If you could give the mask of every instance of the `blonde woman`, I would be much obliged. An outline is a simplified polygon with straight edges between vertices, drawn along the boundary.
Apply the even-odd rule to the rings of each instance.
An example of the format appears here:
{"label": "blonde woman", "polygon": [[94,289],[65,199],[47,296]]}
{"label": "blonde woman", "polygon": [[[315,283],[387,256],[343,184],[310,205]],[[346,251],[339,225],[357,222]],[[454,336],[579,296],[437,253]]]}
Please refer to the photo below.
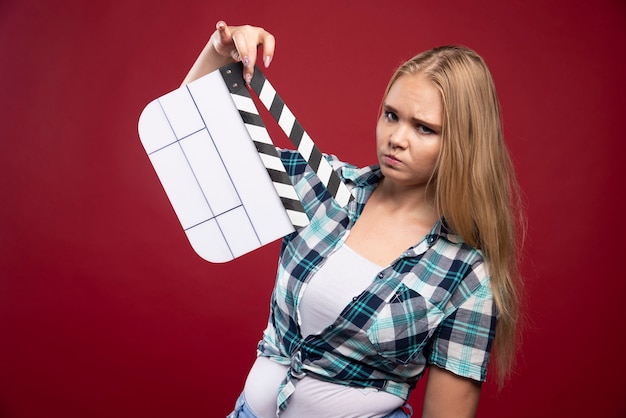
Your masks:
{"label": "blonde woman", "polygon": [[[358,168],[326,156],[351,190],[355,199],[346,207],[339,207],[320,186],[319,180],[296,151],[281,150],[281,157],[312,219],[311,224],[284,238],[268,324],[258,347],[257,357],[231,417],[277,417],[408,417],[413,413],[406,402],[417,381],[427,373],[423,417],[474,417],[494,344],[497,377],[501,383],[512,366],[518,311],[515,229],[517,190],[514,173],[502,136],[498,101],[491,76],[483,60],[469,49],[454,46],[432,49],[406,62],[394,73],[385,92],[376,131],[377,165]],[[274,54],[274,37],[264,29],[250,26],[230,27],[221,21],[183,83],[187,83],[233,60],[243,61],[245,81],[250,82],[259,44],[263,46],[262,62],[268,67]]]}

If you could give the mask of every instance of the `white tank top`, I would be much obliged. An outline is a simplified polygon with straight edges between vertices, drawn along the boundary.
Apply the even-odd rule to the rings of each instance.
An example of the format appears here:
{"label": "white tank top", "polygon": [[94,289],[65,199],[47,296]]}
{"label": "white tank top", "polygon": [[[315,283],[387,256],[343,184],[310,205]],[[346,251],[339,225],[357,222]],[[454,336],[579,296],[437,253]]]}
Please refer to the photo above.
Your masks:
{"label": "white tank top", "polygon": [[[353,297],[357,296],[369,286],[381,267],[363,257],[344,244],[326,260],[324,264],[311,278],[307,285],[299,306],[299,313],[301,332],[304,337],[318,333],[334,322]],[[308,417],[345,418],[382,417],[404,404],[401,398],[389,393],[369,388],[358,388],[322,381],[306,375],[297,383],[295,392],[290,399],[288,408],[281,414],[281,418],[304,418]],[[287,374],[288,368],[265,357],[258,357],[249,373],[244,391],[249,408],[260,418],[274,418],[276,414],[276,398],[279,385]]]}

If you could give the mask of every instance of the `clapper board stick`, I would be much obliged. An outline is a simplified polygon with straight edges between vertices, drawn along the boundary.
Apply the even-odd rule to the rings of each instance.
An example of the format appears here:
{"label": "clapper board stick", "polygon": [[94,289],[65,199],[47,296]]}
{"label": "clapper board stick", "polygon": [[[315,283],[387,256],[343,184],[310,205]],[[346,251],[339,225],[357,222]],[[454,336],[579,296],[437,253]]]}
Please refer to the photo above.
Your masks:
{"label": "clapper board stick", "polygon": [[228,88],[235,106],[268,173],[274,187],[294,227],[296,228],[308,225],[309,221],[304,208],[281,161],[277,150],[250,95],[243,82],[242,64],[234,63],[221,68],[220,72]]}
{"label": "clapper board stick", "polygon": [[[252,90],[256,93],[260,100],[308,164],[316,173],[330,194],[341,207],[346,206],[353,197],[350,191],[338,175],[332,168],[330,164],[276,91],[259,68],[255,66],[254,76],[250,84]],[[242,87],[239,81],[243,79],[242,63],[233,63],[220,69],[237,106],[239,102],[238,97],[246,97],[251,99],[247,89]],[[239,109],[243,119],[249,126],[259,122],[263,126],[262,120],[257,111],[251,116],[243,109]]]}
{"label": "clapper board stick", "polygon": [[[298,227],[308,224],[308,219],[258,112],[243,81],[241,63],[235,63],[206,75],[149,103],[142,112],[138,125],[140,139],[191,245],[199,256],[210,262],[227,262],[293,232]],[[262,81],[258,96],[264,104],[273,96],[272,103],[282,104],[280,113],[276,111],[278,105],[268,108],[283,130],[291,126],[289,137],[302,155],[316,171],[340,204],[347,204],[351,196],[339,178],[333,179],[334,171],[269,84],[258,68],[254,82]]]}

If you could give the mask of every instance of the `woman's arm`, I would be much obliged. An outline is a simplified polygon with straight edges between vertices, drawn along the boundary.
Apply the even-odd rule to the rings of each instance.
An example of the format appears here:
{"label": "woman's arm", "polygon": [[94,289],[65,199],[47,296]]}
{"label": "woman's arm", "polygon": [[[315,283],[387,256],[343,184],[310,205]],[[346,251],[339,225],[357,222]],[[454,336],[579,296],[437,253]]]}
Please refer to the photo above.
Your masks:
{"label": "woman's arm", "polygon": [[459,376],[441,368],[431,365],[429,368],[424,401],[423,418],[471,418],[475,417],[478,404],[481,387],[481,382]]}
{"label": "woman's arm", "polygon": [[216,26],[216,30],[210,38],[183,81],[183,85],[195,80],[233,61],[242,61],[244,65],[244,78],[248,84],[252,77],[254,67],[257,57],[257,47],[263,44],[263,62],[265,67],[269,66],[274,54],[275,40],[273,35],[261,28],[248,25],[240,26],[227,26],[225,22],[219,21]]}

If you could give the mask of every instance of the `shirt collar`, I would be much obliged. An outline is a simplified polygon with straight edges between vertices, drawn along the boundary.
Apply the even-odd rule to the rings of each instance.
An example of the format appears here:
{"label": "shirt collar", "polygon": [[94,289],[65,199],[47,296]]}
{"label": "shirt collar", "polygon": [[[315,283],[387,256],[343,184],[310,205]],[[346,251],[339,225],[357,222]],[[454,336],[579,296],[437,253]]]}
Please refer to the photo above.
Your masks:
{"label": "shirt collar", "polygon": [[383,176],[378,164],[360,168],[352,167],[353,166],[344,167],[342,175],[346,181],[357,187],[372,187],[378,184],[378,183]]}
{"label": "shirt collar", "polygon": [[[344,179],[353,186],[366,189],[373,189],[383,177],[379,164],[372,165],[358,168],[352,166],[344,167],[343,172]],[[429,248],[441,237],[454,244],[462,244],[463,242],[460,236],[454,233],[443,217],[437,221],[429,233],[426,238]]]}
{"label": "shirt collar", "polygon": [[452,230],[443,216],[441,219],[437,221],[431,230],[428,236],[427,236],[429,243],[434,243],[439,237],[443,238],[452,243],[457,244],[462,244],[463,242],[462,238],[458,235],[452,231]]}

